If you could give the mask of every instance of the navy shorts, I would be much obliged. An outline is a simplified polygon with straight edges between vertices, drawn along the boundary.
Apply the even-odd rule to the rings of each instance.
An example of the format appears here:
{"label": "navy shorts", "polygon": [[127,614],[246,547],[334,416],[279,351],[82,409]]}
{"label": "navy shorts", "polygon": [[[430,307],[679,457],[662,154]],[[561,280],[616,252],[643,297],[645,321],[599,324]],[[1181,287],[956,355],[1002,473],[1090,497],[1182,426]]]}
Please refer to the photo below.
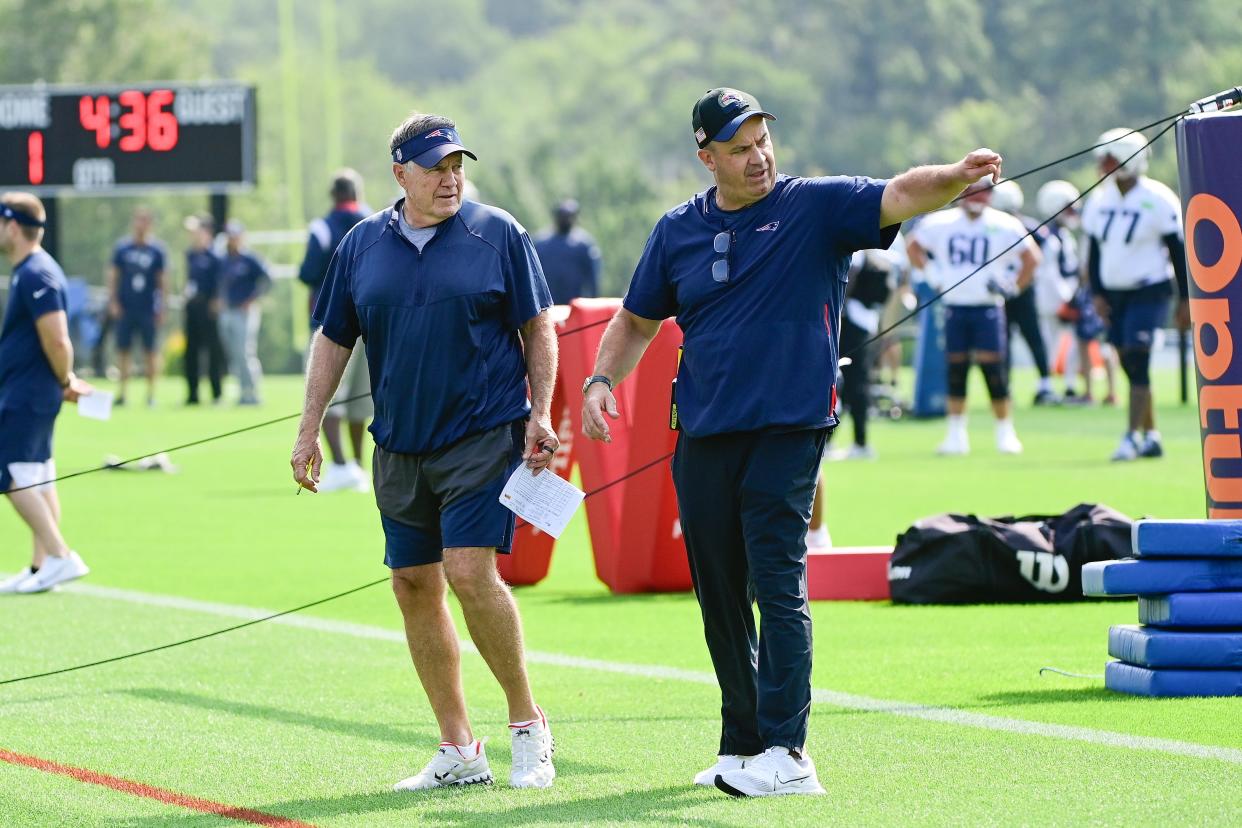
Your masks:
{"label": "navy shorts", "polygon": [[525,437],[525,420],[520,420],[463,438],[442,449],[422,455],[394,453],[376,446],[373,463],[374,490],[386,541],[384,563],[392,569],[440,562],[445,548],[471,547],[492,548],[505,555],[511,551],[516,519],[514,513],[498,501],[507,479],[522,461]]}
{"label": "navy shorts", "polygon": [[944,320],[945,336],[945,351],[948,355],[974,351],[1004,353],[1006,338],[1006,320],[1003,308],[999,306],[949,306],[945,308]]}
{"label": "navy shorts", "polygon": [[144,349],[149,353],[155,349],[156,331],[155,316],[130,314],[126,313],[117,320],[116,335],[116,346],[121,351],[130,351],[136,334]]}
{"label": "navy shorts", "polygon": [[1109,341],[1118,349],[1148,349],[1152,348],[1155,331],[1164,326],[1168,318],[1172,285],[1168,282],[1132,290],[1108,290],[1106,296],[1109,306]]}
{"label": "navy shorts", "polygon": [[0,491],[35,485],[54,478],[55,474],[52,464],[52,440],[56,414],[37,412],[21,409],[0,409]]}

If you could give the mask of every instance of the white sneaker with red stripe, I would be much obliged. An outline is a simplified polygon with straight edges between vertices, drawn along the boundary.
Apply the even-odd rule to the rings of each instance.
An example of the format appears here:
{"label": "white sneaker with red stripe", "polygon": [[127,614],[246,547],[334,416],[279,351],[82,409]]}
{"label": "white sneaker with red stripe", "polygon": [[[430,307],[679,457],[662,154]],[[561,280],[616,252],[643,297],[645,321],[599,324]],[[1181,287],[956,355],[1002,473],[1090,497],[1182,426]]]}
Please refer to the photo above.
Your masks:
{"label": "white sneaker with red stripe", "polygon": [[509,724],[512,741],[512,765],[510,783],[514,788],[546,788],[551,786],[556,775],[552,759],[555,748],[554,741],[546,717],[541,708],[536,705],[537,720]]}
{"label": "white sneaker with red stripe", "polygon": [[476,740],[473,744],[462,746],[447,742],[440,743],[436,755],[418,774],[402,780],[394,785],[394,791],[413,791],[458,785],[479,784],[492,784],[493,778],[485,755],[483,743]]}

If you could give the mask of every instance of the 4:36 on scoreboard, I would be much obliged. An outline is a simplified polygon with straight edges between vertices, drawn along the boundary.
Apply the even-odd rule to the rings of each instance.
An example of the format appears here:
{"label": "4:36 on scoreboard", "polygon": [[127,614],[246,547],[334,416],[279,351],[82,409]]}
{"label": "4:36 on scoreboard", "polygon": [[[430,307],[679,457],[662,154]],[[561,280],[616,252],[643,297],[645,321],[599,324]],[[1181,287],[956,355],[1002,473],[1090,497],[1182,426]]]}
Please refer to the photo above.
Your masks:
{"label": "4:36 on scoreboard", "polygon": [[255,92],[253,86],[225,83],[168,83],[122,86],[0,86],[0,189],[22,189],[48,193],[104,194],[122,190],[197,187],[224,189],[254,185],[256,163]]}

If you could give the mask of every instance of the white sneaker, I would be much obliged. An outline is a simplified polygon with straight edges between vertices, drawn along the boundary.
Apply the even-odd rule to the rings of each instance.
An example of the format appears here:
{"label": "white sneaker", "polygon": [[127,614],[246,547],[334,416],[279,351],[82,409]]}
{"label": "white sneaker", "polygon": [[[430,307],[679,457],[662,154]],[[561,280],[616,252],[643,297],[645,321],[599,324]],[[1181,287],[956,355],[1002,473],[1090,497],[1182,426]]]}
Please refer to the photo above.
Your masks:
{"label": "white sneaker", "polygon": [[509,727],[512,739],[512,766],[509,784],[516,788],[546,788],[551,786],[556,774],[552,759],[555,749],[554,741],[545,716],[541,708],[535,707],[540,716],[537,720],[523,723],[511,723]]}
{"label": "white sneaker", "polygon": [[370,492],[371,488],[370,476],[360,465],[356,460],[351,460],[346,464],[346,468],[353,480],[353,484],[352,488],[356,491],[365,493]]}
{"label": "white sneaker", "polygon": [[476,740],[472,745],[460,746],[447,742],[440,743],[436,755],[419,773],[400,781],[393,786],[394,791],[413,791],[458,785],[479,784],[492,784],[493,778],[485,754],[483,743]]}
{"label": "white sneaker", "polygon": [[0,594],[16,593],[18,585],[24,581],[32,575],[32,569],[28,566],[16,574],[0,582]]}
{"label": "white sneaker", "polygon": [[694,784],[697,785],[710,787],[715,785],[715,779],[726,772],[743,769],[749,762],[754,760],[756,756],[734,755],[719,755],[714,765],[698,773],[694,778]]}
{"label": "white sneaker", "polygon": [[326,466],[317,488],[321,492],[337,491],[356,488],[357,480],[350,471],[347,464],[339,464],[331,463]]}
{"label": "white sneaker", "polygon": [[840,461],[850,461],[873,460],[877,457],[875,450],[869,446],[860,446],[855,444],[846,449],[838,449],[830,451],[828,455],[828,459],[835,462]]}
{"label": "white sneaker", "polygon": [[820,528],[809,530],[806,541],[806,545],[808,549],[829,549],[833,546],[829,531],[826,524],[821,524]]}
{"label": "white sneaker", "polygon": [[1007,426],[998,424],[995,435],[996,445],[998,452],[1005,454],[1017,455],[1022,453],[1023,447],[1014,430],[1011,424]]}
{"label": "white sneaker", "polygon": [[1110,459],[1115,462],[1124,462],[1136,460],[1139,456],[1139,448],[1132,434],[1127,432],[1122,438],[1120,443]]}
{"label": "white sneaker", "polygon": [[70,551],[67,556],[61,557],[47,556],[38,571],[28,577],[16,586],[16,592],[25,594],[47,591],[59,584],[85,576],[90,570],[75,551]]}
{"label": "white sneaker", "polygon": [[785,747],[772,747],[751,762],[746,763],[745,767],[720,774],[715,781],[716,787],[731,796],[744,797],[800,794],[807,795],[817,795],[826,793],[818,781],[814,763],[804,752],[801,758],[795,758]]}
{"label": "white sneaker", "polygon": [[965,431],[950,431],[944,440],[937,449],[937,454],[948,456],[960,456],[969,454],[970,450],[968,437]]}

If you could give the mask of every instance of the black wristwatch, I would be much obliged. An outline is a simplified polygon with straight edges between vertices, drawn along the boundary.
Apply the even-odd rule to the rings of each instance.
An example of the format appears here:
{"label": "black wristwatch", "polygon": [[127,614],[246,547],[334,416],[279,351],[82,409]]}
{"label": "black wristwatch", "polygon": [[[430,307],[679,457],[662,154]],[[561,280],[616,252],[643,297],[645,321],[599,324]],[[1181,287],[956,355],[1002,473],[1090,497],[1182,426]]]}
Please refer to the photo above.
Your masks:
{"label": "black wristwatch", "polygon": [[612,380],[608,377],[604,375],[592,375],[585,379],[582,388],[582,393],[585,395],[592,384],[599,382],[605,384],[611,393],[614,387]]}

